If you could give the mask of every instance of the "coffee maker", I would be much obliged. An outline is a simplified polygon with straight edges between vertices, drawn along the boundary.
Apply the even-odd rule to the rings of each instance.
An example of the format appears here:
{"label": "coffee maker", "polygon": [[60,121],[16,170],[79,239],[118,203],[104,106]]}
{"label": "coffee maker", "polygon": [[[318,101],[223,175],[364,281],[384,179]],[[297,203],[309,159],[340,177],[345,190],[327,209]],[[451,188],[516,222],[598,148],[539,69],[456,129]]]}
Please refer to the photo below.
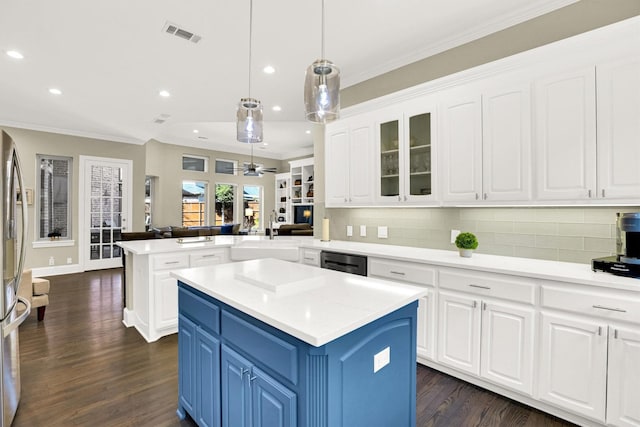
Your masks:
{"label": "coffee maker", "polygon": [[592,267],[593,271],[603,271],[618,275],[630,277],[640,278],[640,212],[634,213],[617,213],[616,228],[616,255],[608,257],[598,258],[592,260]]}

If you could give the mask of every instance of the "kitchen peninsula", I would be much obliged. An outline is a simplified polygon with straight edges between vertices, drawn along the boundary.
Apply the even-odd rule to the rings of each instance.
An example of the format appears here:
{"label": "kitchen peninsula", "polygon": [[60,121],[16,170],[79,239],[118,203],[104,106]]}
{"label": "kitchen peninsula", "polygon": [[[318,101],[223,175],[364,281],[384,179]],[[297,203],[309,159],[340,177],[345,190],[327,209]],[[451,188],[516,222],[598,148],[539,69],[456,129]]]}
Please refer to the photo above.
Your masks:
{"label": "kitchen peninsula", "polygon": [[183,419],[188,414],[200,425],[244,425],[251,420],[258,425],[307,426],[333,425],[408,426],[415,425],[416,349],[417,300],[427,292],[423,288],[352,275],[274,259],[261,259],[174,271],[170,274],[179,280],[179,416]]}

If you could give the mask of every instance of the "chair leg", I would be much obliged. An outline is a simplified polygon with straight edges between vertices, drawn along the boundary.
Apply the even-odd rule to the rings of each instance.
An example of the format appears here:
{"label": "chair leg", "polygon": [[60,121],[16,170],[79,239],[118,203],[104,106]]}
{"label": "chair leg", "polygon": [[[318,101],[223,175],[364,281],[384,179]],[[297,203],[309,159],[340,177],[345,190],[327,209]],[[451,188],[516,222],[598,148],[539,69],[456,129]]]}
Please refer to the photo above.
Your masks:
{"label": "chair leg", "polygon": [[38,321],[42,321],[44,319],[46,306],[41,306],[37,308],[37,319]]}

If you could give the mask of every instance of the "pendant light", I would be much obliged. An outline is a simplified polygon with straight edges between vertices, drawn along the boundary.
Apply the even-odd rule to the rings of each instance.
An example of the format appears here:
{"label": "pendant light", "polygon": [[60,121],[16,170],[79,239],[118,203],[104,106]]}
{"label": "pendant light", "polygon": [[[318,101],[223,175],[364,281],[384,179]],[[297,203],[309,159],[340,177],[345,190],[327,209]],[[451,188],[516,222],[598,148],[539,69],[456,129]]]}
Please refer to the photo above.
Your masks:
{"label": "pendant light", "polygon": [[260,101],[251,97],[251,61],[253,6],[253,0],[250,0],[249,40],[249,75],[248,92],[249,96],[240,100],[237,111],[237,141],[245,143],[259,143],[263,141],[263,108]]}
{"label": "pendant light", "polygon": [[324,123],[339,119],[339,108],[340,72],[337,66],[325,58],[324,45],[325,14],[324,9],[324,0],[322,0],[322,33],[321,58],[311,64],[306,71],[304,91],[305,113],[307,120],[318,123]]}

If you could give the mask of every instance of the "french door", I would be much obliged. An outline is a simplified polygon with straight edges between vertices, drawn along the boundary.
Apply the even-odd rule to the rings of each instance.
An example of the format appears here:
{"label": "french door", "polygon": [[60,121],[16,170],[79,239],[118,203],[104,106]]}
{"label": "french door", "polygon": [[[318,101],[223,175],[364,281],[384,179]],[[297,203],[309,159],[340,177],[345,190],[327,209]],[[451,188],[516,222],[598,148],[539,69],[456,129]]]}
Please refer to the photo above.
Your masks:
{"label": "french door", "polygon": [[122,265],[121,256],[121,248],[114,244],[120,240],[122,230],[127,232],[131,211],[131,181],[132,161],[128,160],[80,156],[80,174],[82,178],[79,185],[79,211],[80,239],[79,246],[81,262],[85,271],[118,267]]}

